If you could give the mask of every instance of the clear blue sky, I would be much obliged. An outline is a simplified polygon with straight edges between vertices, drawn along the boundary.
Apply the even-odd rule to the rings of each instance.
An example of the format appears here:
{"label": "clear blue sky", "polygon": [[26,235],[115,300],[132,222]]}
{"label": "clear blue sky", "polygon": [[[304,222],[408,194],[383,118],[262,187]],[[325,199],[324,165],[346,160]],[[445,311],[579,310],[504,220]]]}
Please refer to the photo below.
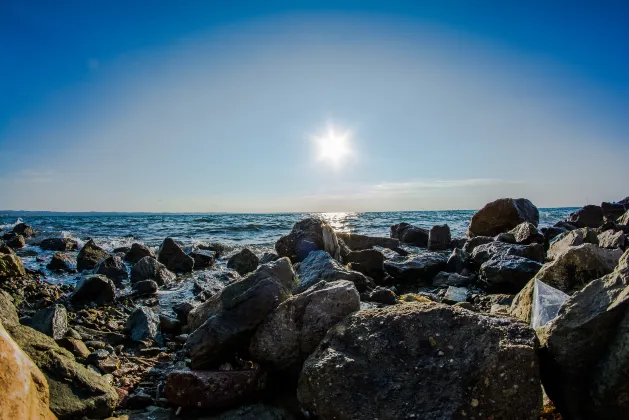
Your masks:
{"label": "clear blue sky", "polygon": [[[522,2],[484,1],[382,2],[368,1],[259,2],[3,1],[0,9],[0,209],[90,211],[342,211],[474,208],[501,196],[527,196],[540,206],[578,205],[627,197],[629,134],[629,3],[621,1],[536,1]],[[331,126],[348,135],[350,153],[337,163],[320,158],[317,139]]]}

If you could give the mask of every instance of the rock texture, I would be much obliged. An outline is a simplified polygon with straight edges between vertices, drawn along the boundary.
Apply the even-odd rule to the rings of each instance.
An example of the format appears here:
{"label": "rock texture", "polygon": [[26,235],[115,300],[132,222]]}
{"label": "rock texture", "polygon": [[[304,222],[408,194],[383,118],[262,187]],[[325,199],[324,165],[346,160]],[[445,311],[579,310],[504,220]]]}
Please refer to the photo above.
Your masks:
{"label": "rock texture", "polygon": [[294,262],[299,262],[304,260],[311,251],[320,250],[324,251],[331,255],[335,260],[340,260],[340,246],[335,233],[329,225],[320,219],[312,218],[307,218],[296,223],[289,234],[281,237],[275,244],[275,248],[279,257],[287,257]]}
{"label": "rock texture", "polygon": [[353,251],[359,251],[371,249],[376,246],[387,248],[394,250],[399,248],[400,242],[398,239],[390,238],[369,236],[365,235],[337,232],[336,234],[339,239],[342,239],[345,244]]}
{"label": "rock texture", "polygon": [[425,229],[408,224],[403,222],[398,224],[392,225],[390,228],[390,234],[391,238],[399,239],[401,242],[420,247],[427,247],[429,238],[429,231]]}
{"label": "rock texture", "polygon": [[299,281],[294,289],[294,293],[299,293],[307,289],[322,280],[327,281],[348,280],[354,283],[357,289],[361,292],[374,287],[373,281],[362,273],[350,270],[336,261],[326,251],[315,251],[310,253],[306,259],[300,263],[297,269],[297,274]]}
{"label": "rock texture", "polygon": [[399,261],[387,260],[384,265],[386,272],[398,281],[408,283],[412,283],[416,282],[423,283],[430,283],[435,276],[441,271],[445,269],[447,265],[448,256],[440,253],[425,253]]}
{"label": "rock texture", "polygon": [[145,245],[138,243],[133,243],[130,248],[126,253],[124,257],[124,260],[132,264],[139,262],[142,258],[147,257],[151,257],[155,259],[157,258],[153,250]]}
{"label": "rock texture", "polygon": [[56,252],[53,256],[50,262],[47,266],[47,268],[53,271],[64,272],[71,272],[75,271],[75,267],[74,258],[69,254],[64,253],[60,252]]}
{"label": "rock texture", "polygon": [[449,226],[447,224],[434,226],[430,229],[429,233],[428,244],[428,249],[434,251],[445,250],[450,248],[451,239],[451,234]]}
{"label": "rock texture", "polygon": [[542,267],[541,263],[529,259],[513,255],[505,255],[492,258],[481,265],[479,273],[480,279],[489,291],[496,293],[518,293]]}
{"label": "rock texture", "polygon": [[146,280],[154,280],[159,285],[167,285],[176,279],[176,275],[169,270],[164,265],[160,263],[154,258],[150,256],[144,257],[133,266],[131,272],[131,282],[134,283]]}
{"label": "rock texture", "polygon": [[492,237],[503,232],[507,232],[523,222],[529,222],[536,226],[539,224],[539,210],[529,200],[521,198],[517,199],[507,198],[502,198],[487,204],[473,216],[467,232],[468,239],[477,236],[488,236]]}
{"label": "rock texture", "polygon": [[508,232],[514,236],[515,243],[526,245],[533,243],[538,243],[543,244],[545,241],[545,236],[537,229],[536,225],[529,222],[523,222],[518,225],[513,229]]}
{"label": "rock texture", "polygon": [[255,271],[259,263],[259,259],[252,251],[247,248],[245,248],[239,252],[235,254],[228,260],[227,267],[235,270],[241,275],[245,275],[251,272]]}
{"label": "rock texture", "polygon": [[568,222],[573,224],[580,228],[597,228],[603,224],[604,220],[604,216],[602,208],[598,206],[594,205],[587,205],[585,206],[569,216],[567,220]]}
{"label": "rock texture", "polygon": [[67,310],[63,305],[55,304],[40,310],[35,313],[31,319],[31,327],[43,333],[56,340],[59,340],[63,338],[68,330]]}
{"label": "rock texture", "polygon": [[19,277],[24,277],[26,273],[25,269],[21,260],[16,254],[12,253],[0,253],[0,279],[3,279]]}
{"label": "rock texture", "polygon": [[571,247],[581,245],[585,243],[589,243],[599,245],[597,233],[594,229],[583,228],[570,231],[556,236],[550,244],[547,255],[548,260],[553,260],[558,255],[562,253]]}
{"label": "rock texture", "polygon": [[158,261],[166,266],[170,271],[186,273],[192,271],[194,266],[194,262],[193,258],[186,254],[178,243],[173,238],[166,238],[163,242],[159,249],[158,256]]}
{"label": "rock texture", "polygon": [[157,314],[155,314],[151,308],[143,306],[134,310],[128,318],[126,323],[126,327],[133,341],[140,341],[151,340],[157,343],[162,343],[160,328],[160,319]]}
{"label": "rock texture", "polygon": [[129,275],[127,269],[127,268],[122,260],[119,256],[111,255],[101,261],[95,268],[94,272],[105,276],[117,283],[120,283],[128,279]]}
{"label": "rock texture", "polygon": [[94,241],[91,238],[83,247],[80,251],[77,257],[77,269],[81,271],[89,269],[94,269],[100,261],[107,257],[109,255],[102,248],[96,245]]}
{"label": "rock texture", "polygon": [[70,300],[73,305],[81,306],[86,305],[93,304],[98,306],[108,304],[114,302],[115,291],[115,287],[112,281],[103,275],[90,275],[82,278],[77,284],[73,292],[70,296]]}
{"label": "rock texture", "polygon": [[471,259],[475,265],[479,267],[487,261],[493,258],[498,258],[508,256],[516,256],[543,263],[545,259],[545,251],[543,245],[538,244],[524,245],[511,244],[495,241],[490,243],[485,244],[475,247],[471,255]]}
{"label": "rock texture", "polygon": [[60,238],[47,238],[41,241],[39,245],[42,250],[59,251],[67,251],[74,250],[78,249],[78,243],[75,239],[62,237]]}

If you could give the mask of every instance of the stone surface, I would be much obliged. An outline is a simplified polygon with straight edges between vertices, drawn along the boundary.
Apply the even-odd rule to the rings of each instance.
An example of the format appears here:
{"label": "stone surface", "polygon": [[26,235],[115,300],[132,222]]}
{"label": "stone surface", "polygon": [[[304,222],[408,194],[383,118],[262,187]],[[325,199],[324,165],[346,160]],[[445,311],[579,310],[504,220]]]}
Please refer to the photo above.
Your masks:
{"label": "stone surface", "polygon": [[318,250],[310,253],[306,259],[299,264],[296,272],[299,280],[292,292],[299,293],[307,289],[322,280],[327,281],[348,280],[354,283],[359,292],[361,292],[374,287],[373,281],[362,273],[348,269],[330,256],[327,252]]}
{"label": "stone surface", "polygon": [[594,205],[587,205],[582,208],[571,214],[570,215],[567,220],[569,222],[580,228],[597,228],[602,225],[604,221],[604,217],[602,208],[598,206]]}
{"label": "stone surface", "polygon": [[390,227],[390,234],[391,238],[399,239],[401,242],[420,247],[428,247],[429,231],[425,229],[411,225],[407,223],[399,223]]}
{"label": "stone surface", "polygon": [[128,330],[132,340],[139,341],[151,340],[157,343],[162,343],[162,340],[160,326],[160,320],[158,315],[154,313],[152,309],[146,306],[142,306],[134,310],[129,316],[126,322],[126,329]]}
{"label": "stone surface", "polygon": [[569,247],[581,245],[585,243],[589,243],[598,245],[598,237],[596,231],[591,229],[583,228],[581,229],[576,229],[556,236],[549,246],[547,257],[549,260],[553,260],[558,255],[566,251]]}
{"label": "stone surface", "polygon": [[55,304],[40,310],[35,313],[31,319],[30,326],[38,331],[43,333],[51,337],[56,340],[63,338],[68,330],[67,312],[65,307],[59,304]]}
{"label": "stone surface", "polygon": [[368,292],[363,300],[368,300],[366,301],[390,305],[397,303],[397,297],[395,293],[390,289],[378,286],[372,290]]}
{"label": "stone surface", "polygon": [[603,213],[604,218],[607,220],[615,221],[624,214],[626,210],[625,206],[621,203],[617,203],[603,202],[601,205],[601,209]]}
{"label": "stone surface", "polygon": [[433,280],[433,286],[438,287],[443,287],[454,286],[458,287],[467,286],[473,283],[476,277],[472,276],[464,276],[456,273],[440,272]]}
{"label": "stone surface", "polygon": [[251,272],[255,271],[259,263],[259,259],[252,251],[247,248],[245,248],[239,252],[235,254],[228,260],[227,267],[235,270],[241,275],[245,275]]}
{"label": "stone surface", "polygon": [[428,249],[434,251],[445,250],[450,248],[451,236],[449,225],[445,224],[443,225],[437,225],[432,227],[429,232],[428,245]]}
{"label": "stone surface", "polygon": [[198,249],[193,251],[189,255],[194,259],[194,269],[196,270],[207,269],[213,265],[216,259],[216,252]]}
{"label": "stone surface", "polygon": [[600,247],[605,248],[617,248],[624,249],[626,245],[627,239],[625,235],[622,231],[615,231],[610,229],[598,235],[598,242]]}
{"label": "stone surface", "polygon": [[47,238],[41,241],[39,245],[42,250],[59,251],[67,251],[74,250],[78,249],[78,242],[71,238],[59,237],[61,238]]}
{"label": "stone surface", "polygon": [[289,234],[281,237],[275,244],[275,248],[279,257],[287,257],[293,262],[299,262],[304,260],[311,251],[320,250],[328,252],[335,259],[340,261],[340,246],[335,233],[327,223],[319,219],[313,218],[305,218],[295,224]]}
{"label": "stone surface", "polygon": [[514,236],[515,243],[526,245],[533,243],[537,243],[544,244],[545,238],[543,234],[539,232],[539,231],[535,225],[529,222],[523,222],[518,225],[513,229],[508,232]]}
{"label": "stone surface", "polygon": [[50,262],[47,266],[47,268],[53,271],[66,272],[71,272],[75,271],[75,265],[74,258],[69,254],[64,253],[60,252],[56,252],[53,256]]}
{"label": "stone surface", "polygon": [[337,232],[336,234],[339,239],[342,239],[345,244],[353,251],[359,251],[371,249],[376,246],[395,250],[399,247],[400,243],[398,239],[382,237],[377,237],[357,234],[349,233],[343,233]]}
{"label": "stone surface", "polygon": [[107,257],[109,255],[102,248],[96,245],[94,241],[91,239],[86,242],[82,249],[80,251],[77,257],[77,269],[80,271],[91,269],[94,269],[100,261]]}
{"label": "stone surface", "polygon": [[461,287],[449,286],[447,289],[445,294],[443,298],[443,303],[453,304],[462,302],[466,302],[469,296],[469,292],[467,288]]}
{"label": "stone surface", "polygon": [[25,223],[19,223],[14,226],[14,227],[12,231],[14,233],[19,234],[27,238],[28,238],[35,235],[35,230],[30,226]]}
{"label": "stone surface", "polygon": [[440,253],[430,252],[411,257],[401,261],[397,261],[387,260],[384,265],[386,272],[399,282],[412,283],[416,282],[423,283],[430,283],[435,276],[441,271],[445,269],[447,265],[448,256]]}
{"label": "stone surface", "polygon": [[524,325],[508,319],[483,316],[467,310],[434,303],[406,303],[381,309],[365,310],[354,313],[331,329],[312,355],[306,360],[299,380],[298,398],[304,409],[317,418],[345,420],[418,418],[425,420],[479,418],[538,420],[541,408],[542,398],[536,352],[537,340],[533,331]]}
{"label": "stone surface", "polygon": [[619,219],[618,217],[617,223],[620,225],[629,226],[629,210],[623,214]]}
{"label": "stone surface", "polygon": [[23,249],[26,244],[26,242],[24,236],[18,234],[12,233],[11,234],[5,235],[4,236],[4,240],[7,246],[11,247],[13,249]]}
{"label": "stone surface", "polygon": [[488,236],[492,237],[503,232],[507,232],[523,222],[529,222],[536,226],[539,224],[539,210],[529,200],[521,198],[518,199],[502,198],[487,204],[480,210],[473,215],[467,233],[468,238],[472,238],[476,236]]}
{"label": "stone surface", "polygon": [[518,293],[533,277],[542,267],[541,263],[529,259],[513,255],[495,256],[482,264],[479,273],[479,277],[482,282],[489,291],[497,293]]}
{"label": "stone surface", "polygon": [[111,255],[104,259],[96,266],[95,270],[95,274],[100,274],[105,276],[117,283],[120,283],[129,278],[127,267],[119,256]]}
{"label": "stone surface", "polygon": [[447,271],[455,273],[460,273],[468,266],[469,262],[469,254],[462,249],[458,248],[454,248],[452,252],[448,258],[447,263]]}
{"label": "stone surface", "polygon": [[367,249],[360,251],[353,251],[347,254],[343,259],[344,262],[348,264],[351,270],[358,271],[371,278],[377,283],[381,283],[385,280],[386,274],[384,270],[384,261],[385,259],[383,253],[374,249]]}
{"label": "stone surface", "polygon": [[494,242],[494,238],[487,236],[475,236],[475,237],[468,239],[462,249],[466,254],[471,254],[476,247],[482,245]]}
{"label": "stone surface", "polygon": [[176,279],[176,275],[169,270],[162,264],[152,257],[148,256],[143,258],[134,265],[131,270],[131,282],[133,283],[145,280],[154,280],[159,285],[166,285],[172,282]]}
{"label": "stone surface", "polygon": [[511,244],[495,241],[490,243],[485,244],[475,247],[471,255],[471,259],[476,266],[479,267],[484,263],[492,258],[497,258],[504,257],[509,255],[527,258],[531,260],[543,263],[545,259],[545,251],[543,245],[539,244],[523,245]]}
{"label": "stone surface", "polygon": [[15,324],[19,324],[19,318],[17,314],[17,311],[13,303],[13,298],[9,294],[2,290],[0,290],[0,320],[4,325]]}
{"label": "stone surface", "polygon": [[115,287],[112,281],[108,278],[102,275],[89,275],[82,278],[75,287],[74,291],[70,296],[70,300],[73,305],[80,306],[94,304],[98,306],[105,305],[113,302],[115,294]]}
{"label": "stone surface", "polygon": [[353,283],[345,280],[330,282],[319,282],[305,291],[283,302],[270,314],[266,318],[259,327],[251,340],[250,353],[253,360],[277,370],[298,373],[305,358],[311,354],[330,328],[350,314],[360,309],[360,300],[358,292]]}
{"label": "stone surface", "polygon": [[0,279],[14,278],[17,277],[24,277],[26,274],[26,272],[20,257],[14,254],[8,254],[4,253],[0,255]]}
{"label": "stone surface", "polygon": [[158,289],[158,284],[153,280],[143,280],[138,282],[132,283],[132,289],[135,294],[139,296],[151,295],[157,293]]}
{"label": "stone surface", "polygon": [[139,262],[142,258],[147,257],[151,257],[155,259],[157,258],[153,249],[143,244],[137,243],[133,243],[128,251],[125,253],[124,260],[132,264]]}
{"label": "stone surface", "polygon": [[164,265],[171,271],[184,273],[193,271],[194,263],[193,258],[186,254],[178,243],[173,238],[166,238],[160,246],[158,254],[158,261]]}

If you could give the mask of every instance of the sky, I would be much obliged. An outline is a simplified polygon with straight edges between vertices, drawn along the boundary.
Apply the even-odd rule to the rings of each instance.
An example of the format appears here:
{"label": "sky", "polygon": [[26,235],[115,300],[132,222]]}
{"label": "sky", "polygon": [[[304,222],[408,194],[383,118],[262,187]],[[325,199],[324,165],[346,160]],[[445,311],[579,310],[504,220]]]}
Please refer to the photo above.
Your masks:
{"label": "sky", "polygon": [[[619,200],[629,195],[629,3],[621,1],[536,1],[520,2],[451,0],[412,2],[384,1],[232,1],[60,1],[0,0],[0,210],[203,212],[379,211],[481,208],[486,202],[503,197],[526,197],[540,207],[578,206]],[[321,147],[331,130],[346,139],[346,153],[337,159],[324,158]]]}

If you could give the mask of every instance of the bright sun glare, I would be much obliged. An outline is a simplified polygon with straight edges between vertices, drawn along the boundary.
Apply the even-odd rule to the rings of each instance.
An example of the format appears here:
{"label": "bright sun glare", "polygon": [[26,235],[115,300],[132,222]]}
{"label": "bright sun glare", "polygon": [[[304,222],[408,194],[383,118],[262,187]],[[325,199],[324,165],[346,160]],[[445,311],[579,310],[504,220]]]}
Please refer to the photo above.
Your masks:
{"label": "bright sun glare", "polygon": [[347,156],[350,152],[349,143],[348,145],[349,132],[342,133],[337,133],[333,128],[329,128],[327,134],[323,136],[315,138],[316,141],[319,148],[319,155],[320,159],[324,159],[330,161],[335,164],[339,163],[343,157]]}

